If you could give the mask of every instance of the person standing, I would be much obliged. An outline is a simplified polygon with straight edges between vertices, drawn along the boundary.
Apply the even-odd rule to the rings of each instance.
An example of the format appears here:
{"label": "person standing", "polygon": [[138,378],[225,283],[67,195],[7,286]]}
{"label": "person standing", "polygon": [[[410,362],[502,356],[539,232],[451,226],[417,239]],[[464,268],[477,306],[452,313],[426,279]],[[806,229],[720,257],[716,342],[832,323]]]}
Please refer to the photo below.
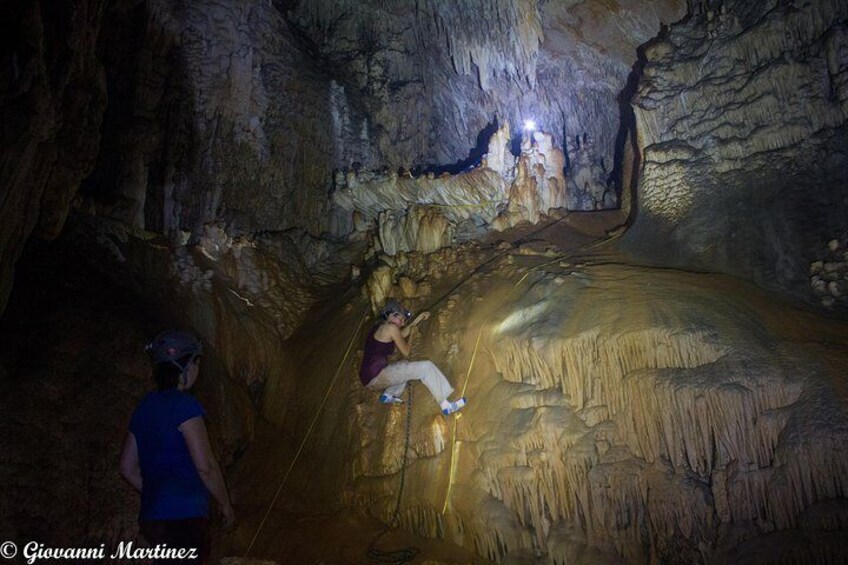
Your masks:
{"label": "person standing", "polygon": [[145,347],[154,364],[154,374],[157,390],[148,394],[137,407],[132,416],[120,459],[120,474],[142,495],[139,522],[141,533],[151,545],[167,544],[169,548],[195,548],[198,558],[192,562],[203,563],[208,555],[208,510],[210,493],[220,506],[226,526],[233,523],[234,512],[219,464],[212,451],[204,421],[205,413],[199,402],[188,393],[197,380],[203,344],[191,333],[169,330],[157,337]]}

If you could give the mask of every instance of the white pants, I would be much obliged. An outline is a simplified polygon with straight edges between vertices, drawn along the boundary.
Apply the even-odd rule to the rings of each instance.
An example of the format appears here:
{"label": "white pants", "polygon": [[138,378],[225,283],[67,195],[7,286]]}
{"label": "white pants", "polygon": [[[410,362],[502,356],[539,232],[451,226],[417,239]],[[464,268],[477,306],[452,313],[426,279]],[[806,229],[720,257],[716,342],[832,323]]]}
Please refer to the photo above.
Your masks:
{"label": "white pants", "polygon": [[383,390],[384,393],[399,397],[403,394],[407,382],[418,379],[427,387],[436,401],[440,403],[448,398],[454,390],[447,379],[434,363],[430,361],[408,361],[402,360],[388,365],[365,387],[371,390]]}

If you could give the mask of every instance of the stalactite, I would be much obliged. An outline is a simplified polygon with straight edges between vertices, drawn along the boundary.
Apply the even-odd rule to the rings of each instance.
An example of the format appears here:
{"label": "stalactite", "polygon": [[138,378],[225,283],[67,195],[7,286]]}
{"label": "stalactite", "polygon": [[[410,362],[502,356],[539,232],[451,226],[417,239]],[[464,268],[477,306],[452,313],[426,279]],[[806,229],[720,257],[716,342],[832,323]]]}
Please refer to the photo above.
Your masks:
{"label": "stalactite", "polygon": [[601,336],[597,330],[586,332],[576,337],[552,340],[540,351],[528,343],[508,338],[499,341],[497,350],[492,352],[497,368],[506,380],[534,384],[544,388],[560,387],[573,407],[578,410],[589,406],[608,405],[613,414],[621,410],[622,398],[616,392],[621,390],[624,375],[639,369],[674,367],[679,368],[695,367],[716,361],[725,353],[724,349],[710,342],[710,336],[700,332],[686,333],[656,328],[641,331]]}
{"label": "stalactite", "polygon": [[[428,12],[435,14],[434,22],[438,30],[446,34],[450,52],[456,71],[462,74],[473,74],[472,64],[476,66],[481,88],[488,90],[498,75],[519,79],[535,86],[536,76],[536,61],[540,44],[544,38],[541,21],[536,2],[497,0],[475,0],[472,6],[465,4],[461,6],[449,0],[428,0]],[[469,12],[475,15],[469,18]]]}

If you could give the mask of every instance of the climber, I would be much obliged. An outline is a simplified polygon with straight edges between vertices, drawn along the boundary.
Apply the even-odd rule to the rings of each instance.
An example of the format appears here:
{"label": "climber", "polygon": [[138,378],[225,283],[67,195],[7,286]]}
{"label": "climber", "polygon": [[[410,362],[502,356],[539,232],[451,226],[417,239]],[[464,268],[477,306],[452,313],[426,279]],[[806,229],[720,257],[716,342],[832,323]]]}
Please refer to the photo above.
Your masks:
{"label": "climber", "polygon": [[124,478],[141,493],[140,531],[151,545],[167,544],[171,548],[195,548],[197,559],[193,563],[203,563],[208,551],[207,527],[209,493],[218,501],[226,526],[232,525],[234,513],[220,467],[212,451],[204,422],[205,412],[197,400],[187,392],[197,381],[203,344],[191,333],[169,330],[156,337],[146,348],[154,364],[154,376],[158,390],[147,395],[133,412],[120,461],[120,471]]}
{"label": "climber", "polygon": [[430,361],[411,361],[405,360],[389,363],[388,358],[394,351],[396,346],[404,357],[408,357],[412,348],[408,340],[412,328],[430,316],[429,312],[422,312],[411,323],[406,324],[412,314],[396,301],[390,299],[381,311],[381,319],[371,330],[366,339],[363,360],[360,371],[360,380],[369,390],[383,390],[379,401],[384,404],[399,404],[403,402],[401,398],[407,382],[418,379],[428,388],[446,416],[452,414],[463,408],[467,402],[465,398],[449,402],[448,397],[453,393],[453,389],[443,373]]}

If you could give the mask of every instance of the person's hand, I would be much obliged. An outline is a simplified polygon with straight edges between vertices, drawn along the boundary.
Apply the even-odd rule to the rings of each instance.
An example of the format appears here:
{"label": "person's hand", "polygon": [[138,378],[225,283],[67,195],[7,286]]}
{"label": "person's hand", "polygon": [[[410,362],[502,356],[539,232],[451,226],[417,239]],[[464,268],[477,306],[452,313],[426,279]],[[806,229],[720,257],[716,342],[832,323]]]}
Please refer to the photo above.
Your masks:
{"label": "person's hand", "polygon": [[228,503],[220,509],[223,517],[223,523],[225,528],[228,528],[232,526],[235,520],[234,508],[231,503]]}
{"label": "person's hand", "polygon": [[428,311],[424,311],[418,315],[415,321],[415,325],[416,325],[420,322],[426,320],[430,317],[430,312]]}

